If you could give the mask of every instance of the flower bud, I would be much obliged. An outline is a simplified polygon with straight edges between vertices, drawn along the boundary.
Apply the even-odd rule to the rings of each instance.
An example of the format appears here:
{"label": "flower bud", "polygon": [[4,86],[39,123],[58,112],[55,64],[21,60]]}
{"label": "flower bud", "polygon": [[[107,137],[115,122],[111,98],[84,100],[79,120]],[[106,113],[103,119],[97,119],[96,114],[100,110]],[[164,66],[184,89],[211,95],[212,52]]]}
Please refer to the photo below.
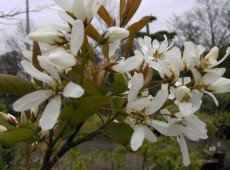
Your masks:
{"label": "flower bud", "polygon": [[38,107],[34,107],[30,109],[30,117],[32,122],[34,122],[38,119],[37,118]]}
{"label": "flower bud", "polygon": [[43,43],[47,43],[51,45],[60,44],[65,43],[66,42],[66,38],[64,34],[59,30],[57,29],[60,29],[56,26],[47,26],[49,27],[45,27],[38,30],[32,33],[27,36],[29,39]]}
{"label": "flower bud", "polygon": [[1,118],[11,125],[15,126],[19,124],[18,120],[12,115],[8,113],[9,114],[2,113],[4,112],[0,112],[0,118]]}
{"label": "flower bud", "polygon": [[113,42],[115,41],[124,39],[128,37],[129,35],[129,31],[125,29],[120,27],[115,26],[113,27],[109,27],[102,35],[104,41],[105,39],[105,42]]}
{"label": "flower bud", "polygon": [[0,133],[7,131],[7,128],[1,125],[0,126]]}
{"label": "flower bud", "polygon": [[25,113],[26,112],[21,112],[20,124],[23,125],[27,125],[27,117]]}

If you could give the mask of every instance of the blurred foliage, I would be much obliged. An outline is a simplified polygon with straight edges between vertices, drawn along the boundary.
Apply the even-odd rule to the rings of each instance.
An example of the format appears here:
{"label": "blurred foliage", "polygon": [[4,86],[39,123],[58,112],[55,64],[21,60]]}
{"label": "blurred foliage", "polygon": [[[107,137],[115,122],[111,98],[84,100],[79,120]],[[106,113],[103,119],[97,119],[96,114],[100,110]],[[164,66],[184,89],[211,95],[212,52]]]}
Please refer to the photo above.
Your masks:
{"label": "blurred foliage", "polygon": [[159,137],[158,138],[158,142],[156,143],[151,143],[146,141],[142,148],[141,148],[139,152],[144,158],[143,170],[144,169],[149,170],[152,168],[157,167],[163,170],[198,170],[202,167],[202,162],[197,152],[193,150],[193,152],[190,147],[190,151],[189,153],[190,157],[191,163],[187,168],[183,164],[183,160],[179,145],[176,140],[175,138]]}

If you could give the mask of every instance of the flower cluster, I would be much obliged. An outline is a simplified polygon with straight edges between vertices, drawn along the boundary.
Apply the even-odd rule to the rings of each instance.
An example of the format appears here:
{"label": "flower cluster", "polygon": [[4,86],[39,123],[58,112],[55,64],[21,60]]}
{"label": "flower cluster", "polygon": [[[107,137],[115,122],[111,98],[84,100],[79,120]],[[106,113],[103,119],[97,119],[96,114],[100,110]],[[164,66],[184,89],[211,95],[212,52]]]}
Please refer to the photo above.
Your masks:
{"label": "flower cluster", "polygon": [[[183,155],[183,161],[186,166],[190,164],[188,149],[185,141],[185,137],[196,142],[200,139],[207,139],[207,132],[205,123],[200,120],[195,114],[201,106],[203,94],[205,93],[211,96],[218,107],[218,102],[214,95],[214,94],[230,92],[230,79],[222,77],[226,69],[224,68],[216,68],[217,65],[224,61],[230,53],[230,48],[227,48],[226,54],[221,60],[217,61],[218,53],[218,47],[213,47],[208,54],[204,55],[205,48],[199,45],[197,46],[190,42],[186,42],[185,41],[183,55],[178,47],[172,47],[168,42],[167,37],[161,44],[156,40],[152,40],[148,37],[144,37],[144,39],[140,39],[139,42],[141,49],[134,51],[135,55],[125,60],[120,60],[117,64],[113,66],[113,70],[121,73],[128,74],[132,71],[135,73],[131,79],[131,86],[128,93],[126,110],[127,116],[126,121],[134,130],[131,140],[131,147],[135,152],[142,144],[144,137],[146,137],[149,141],[156,142],[157,138],[152,132],[154,129],[163,135],[168,136],[176,136]],[[151,95],[145,96],[142,95],[141,91],[148,91],[148,88],[143,87],[149,77],[145,73],[146,68],[151,69],[158,72],[162,80],[161,89],[157,93],[155,97]],[[175,105],[173,113],[168,108]],[[188,76],[190,71],[192,73],[192,77]],[[177,110],[175,113],[175,108],[179,108]]]}
{"label": "flower cluster", "polygon": [[[23,91],[24,96],[14,102],[13,107],[15,111],[21,112],[20,124],[15,117],[1,113],[6,121],[20,128],[19,124],[26,126],[39,134],[28,136],[41,142],[45,137],[51,136],[45,140],[53,149],[59,138],[68,136],[67,126],[77,127],[76,132],[67,140],[68,144],[72,142],[79,129],[90,116],[97,115],[102,119],[102,124],[92,136],[102,131],[112,124],[121,124],[134,131],[130,136],[130,145],[133,151],[137,151],[141,146],[145,138],[152,142],[157,142],[157,136],[153,133],[157,131],[162,135],[176,137],[182,152],[184,165],[188,166],[190,162],[186,139],[194,141],[208,138],[206,126],[195,114],[201,106],[204,94],[210,95],[218,107],[215,94],[226,93],[230,92],[230,79],[224,78],[225,68],[216,68],[230,55],[230,48],[227,48],[226,54],[221,60],[217,60],[219,51],[217,47],[213,47],[207,54],[204,46],[196,45],[191,42],[185,42],[183,51],[169,43],[167,36],[162,43],[147,36],[139,39],[139,49],[134,51],[134,55],[124,57],[116,53],[121,41],[128,39],[129,46],[125,50],[130,50],[134,36],[143,26],[145,19],[135,23],[126,29],[126,24],[130,20],[129,16],[133,15],[132,3],[125,5],[121,3],[120,25],[113,19],[103,5],[103,0],[55,0],[58,14],[65,24],[64,26],[52,25],[42,28],[28,35],[27,39],[33,42],[33,51],[24,51],[25,59],[21,63],[23,70],[31,76],[31,83],[20,82],[34,89],[28,92]],[[106,30],[99,31],[90,23],[97,13],[108,26]],[[24,111],[31,110],[31,121],[36,126],[30,126]],[[95,50],[98,46],[101,60],[101,64],[96,64],[96,54]],[[104,120],[100,113],[103,109],[108,111],[109,118]],[[0,133],[6,133],[8,129],[0,124]],[[117,100],[121,101],[121,105],[115,105]],[[113,132],[107,136],[112,138]],[[92,46],[91,41],[96,44]]]}

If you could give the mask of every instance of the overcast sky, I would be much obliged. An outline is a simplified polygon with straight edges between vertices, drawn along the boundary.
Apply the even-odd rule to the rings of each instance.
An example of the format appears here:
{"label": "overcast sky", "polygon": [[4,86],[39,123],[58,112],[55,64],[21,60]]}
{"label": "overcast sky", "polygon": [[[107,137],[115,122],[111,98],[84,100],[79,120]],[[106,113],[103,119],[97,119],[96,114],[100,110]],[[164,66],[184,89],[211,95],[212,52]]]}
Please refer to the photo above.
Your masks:
{"label": "overcast sky", "polygon": [[[136,21],[144,16],[148,15],[152,15],[157,17],[157,21],[151,23],[150,28],[152,32],[159,31],[157,30],[167,29],[167,25],[168,21],[172,16],[174,14],[178,15],[191,8],[194,4],[195,0],[142,0],[142,3],[138,11],[134,17],[131,21],[132,22]],[[30,13],[30,17],[34,22],[37,27],[44,26],[48,24],[60,24],[61,22],[56,13],[56,11],[49,9],[45,9],[38,13]],[[3,11],[7,12],[13,9],[24,9],[26,0],[0,0],[0,12]],[[8,34],[12,34],[12,32],[15,32],[15,25],[8,25],[0,24],[0,36],[2,37]],[[34,9],[38,7],[36,6],[47,4],[52,4],[54,0],[29,0],[30,9]],[[12,20],[5,20],[0,18],[0,23],[12,24],[18,21]],[[22,19],[26,16],[23,14],[16,18]],[[4,48],[1,43],[0,54]],[[1,40],[3,39],[5,38],[1,38]]]}

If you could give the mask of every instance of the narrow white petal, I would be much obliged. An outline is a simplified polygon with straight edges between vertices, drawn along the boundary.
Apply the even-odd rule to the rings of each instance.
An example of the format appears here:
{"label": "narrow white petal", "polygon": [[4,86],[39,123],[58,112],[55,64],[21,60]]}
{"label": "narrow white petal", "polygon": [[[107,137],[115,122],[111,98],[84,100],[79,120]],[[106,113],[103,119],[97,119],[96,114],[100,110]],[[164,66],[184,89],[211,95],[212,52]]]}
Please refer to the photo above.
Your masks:
{"label": "narrow white petal", "polygon": [[73,26],[71,34],[70,43],[70,47],[71,53],[75,56],[76,56],[82,45],[84,37],[84,26],[82,21],[80,20],[76,20]]}
{"label": "narrow white petal", "polygon": [[69,12],[72,12],[72,6],[73,0],[64,0],[66,1],[60,0],[55,0],[55,1],[57,4],[58,5],[65,10]]}
{"label": "narrow white petal", "polygon": [[178,143],[179,143],[183,158],[183,162],[185,166],[188,166],[190,163],[190,158],[189,157],[187,145],[185,140],[183,136],[184,135],[179,135],[177,138]]}
{"label": "narrow white petal", "polygon": [[120,44],[120,40],[116,40],[118,41],[114,41],[113,43],[109,43],[109,58],[110,58],[114,55]]}
{"label": "narrow white petal", "polygon": [[215,82],[220,78],[222,77],[226,70],[225,68],[215,68],[217,69],[212,69],[212,72],[209,72],[205,74],[202,78],[202,79],[204,83],[204,84],[209,85]]}
{"label": "narrow white petal", "polygon": [[160,121],[156,120],[152,120],[150,125],[153,127],[159,132],[164,135],[169,136],[176,136],[180,134],[181,134],[181,132],[179,126],[173,124],[171,125],[165,122]]}
{"label": "narrow white petal", "polygon": [[141,58],[138,56],[132,56],[134,57],[129,57],[128,59],[120,61],[120,62],[112,67],[113,70],[117,72],[123,73],[131,71],[138,68],[142,63],[143,62],[143,58]]}
{"label": "narrow white petal", "polygon": [[[49,63],[48,58],[47,56],[39,56],[38,59],[40,66],[45,70],[51,75],[53,79],[58,80],[56,81],[61,82],[60,77],[57,70]],[[53,84],[54,83],[55,85],[55,82],[51,83]]]}
{"label": "narrow white petal", "polygon": [[27,110],[39,105],[40,104],[46,100],[51,96],[52,92],[53,91],[47,90],[40,90],[33,92],[26,95],[22,97],[15,102],[14,101],[13,108],[16,111],[22,111]]}
{"label": "narrow white petal", "polygon": [[144,127],[145,136],[148,140],[152,142],[156,142],[157,141],[157,137],[155,135],[148,127]]}
{"label": "narrow white petal", "polygon": [[144,128],[142,125],[137,125],[134,127],[134,131],[131,138],[131,147],[133,151],[137,151],[141,146],[143,142],[145,137],[145,133]]}
{"label": "narrow white petal", "polygon": [[143,75],[140,73],[134,73],[134,75],[132,79],[131,80],[131,85],[128,95],[128,99],[129,103],[130,101],[134,101],[137,97],[139,90],[142,88],[144,79]]}
{"label": "narrow white petal", "polygon": [[162,84],[161,91],[160,89],[155,97],[154,97],[148,110],[149,114],[152,114],[159,110],[166,101],[168,97],[168,84]]}
{"label": "narrow white petal", "polygon": [[74,0],[72,8],[74,16],[78,19],[82,20],[84,22],[86,18],[86,8],[84,4],[84,1],[86,0]]}
{"label": "narrow white petal", "polygon": [[58,119],[59,113],[60,115],[61,103],[61,98],[60,96],[56,96],[50,100],[43,113],[39,123],[43,131],[44,130],[48,130],[53,128],[56,123]]}
{"label": "narrow white petal", "polygon": [[81,97],[84,93],[84,90],[80,85],[70,82],[65,86],[63,93],[64,96],[67,97],[77,98]]}
{"label": "narrow white petal", "polygon": [[228,47],[226,51],[226,52],[225,56],[220,59],[222,60],[220,60],[211,66],[212,67],[214,67],[220,64],[229,56],[230,52],[230,47]]}
{"label": "narrow white petal", "polygon": [[213,98],[213,99],[217,107],[218,105],[219,107],[219,103],[216,97],[211,93],[207,91],[204,92],[209,95]]}
{"label": "narrow white petal", "polygon": [[191,70],[193,75],[193,77],[195,81],[195,85],[197,85],[200,81],[202,78],[201,74],[200,73],[196,68],[192,68]]}
{"label": "narrow white petal", "polygon": [[31,63],[26,60],[22,60],[24,61],[21,61],[21,64],[24,70],[33,77],[40,81],[45,82],[49,84],[52,84],[54,80],[53,79],[53,78],[42,72],[41,72],[34,67]]}
{"label": "narrow white petal", "polygon": [[60,10],[58,10],[58,14],[60,18],[66,22],[71,24],[72,26],[74,24],[75,20],[64,11]]}

